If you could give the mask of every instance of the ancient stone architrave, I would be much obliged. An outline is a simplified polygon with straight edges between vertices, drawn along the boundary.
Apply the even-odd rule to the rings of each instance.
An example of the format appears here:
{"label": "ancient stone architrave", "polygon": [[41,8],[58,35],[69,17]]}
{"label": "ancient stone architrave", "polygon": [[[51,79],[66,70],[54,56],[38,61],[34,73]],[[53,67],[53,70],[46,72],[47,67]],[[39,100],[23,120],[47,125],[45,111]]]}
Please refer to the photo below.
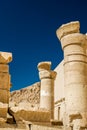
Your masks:
{"label": "ancient stone architrave", "polygon": [[7,64],[12,61],[12,54],[10,53],[4,52],[0,52],[0,122],[5,122],[7,120],[7,116],[8,106],[10,94],[10,79],[9,68]]}
{"label": "ancient stone architrave", "polygon": [[86,35],[79,33],[79,30],[80,26],[78,21],[74,22],[72,22],[64,25],[59,28],[56,33],[61,42],[62,47],[64,52],[64,72],[65,84],[64,82],[65,90],[65,98],[66,108],[65,126],[73,126],[73,129],[76,130],[82,128],[87,128],[87,70],[87,56],[86,52],[87,44],[87,40]]}
{"label": "ancient stone architrave", "polygon": [[41,62],[38,64],[39,76],[41,80],[41,84],[40,99],[40,109],[45,109],[51,112],[51,118],[54,119],[54,81],[56,76],[56,72],[54,71],[52,71],[50,70],[51,66],[51,62]]}

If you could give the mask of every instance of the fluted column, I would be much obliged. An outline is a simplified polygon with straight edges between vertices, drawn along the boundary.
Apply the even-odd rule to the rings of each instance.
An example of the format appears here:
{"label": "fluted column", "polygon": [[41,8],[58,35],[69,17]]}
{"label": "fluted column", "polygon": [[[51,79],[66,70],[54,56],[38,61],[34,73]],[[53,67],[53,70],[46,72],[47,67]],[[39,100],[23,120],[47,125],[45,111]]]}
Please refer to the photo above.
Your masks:
{"label": "fluted column", "polygon": [[54,80],[56,76],[56,72],[55,71],[51,71],[50,69],[51,65],[51,62],[42,62],[38,64],[39,76],[41,81],[41,85],[40,98],[40,107],[41,109],[45,109],[51,111],[51,119],[55,118],[54,117]]}
{"label": "fluted column", "polygon": [[10,81],[9,66],[7,64],[12,61],[12,54],[10,53],[4,52],[0,52],[0,121],[6,121],[7,119],[7,115],[8,107],[10,92],[10,85],[11,87],[10,83],[11,85]]}
{"label": "fluted column", "polygon": [[64,82],[65,88],[65,93],[66,111],[66,125],[70,125],[72,124],[74,129],[82,128],[87,127],[87,60],[86,47],[87,42],[86,35],[79,33],[80,25],[78,21],[76,22],[72,22],[61,26],[57,31],[57,35],[61,42],[62,48],[64,52],[64,70],[65,84]]}

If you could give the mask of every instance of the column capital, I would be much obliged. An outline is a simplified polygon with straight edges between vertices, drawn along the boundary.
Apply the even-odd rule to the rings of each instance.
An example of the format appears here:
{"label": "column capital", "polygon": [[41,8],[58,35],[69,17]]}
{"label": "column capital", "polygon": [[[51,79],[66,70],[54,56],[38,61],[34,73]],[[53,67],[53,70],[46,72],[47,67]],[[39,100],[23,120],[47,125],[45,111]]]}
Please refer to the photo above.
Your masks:
{"label": "column capital", "polygon": [[12,53],[4,52],[0,52],[0,63],[5,64],[6,64],[12,61]]}
{"label": "column capital", "polygon": [[48,70],[52,69],[51,68],[51,62],[47,61],[43,62],[40,62],[37,67],[39,71]]}
{"label": "column capital", "polygon": [[45,71],[40,71],[39,74],[40,79],[46,79],[44,78],[55,79],[56,78],[56,74],[58,74],[54,71],[48,70],[43,70]]}
{"label": "column capital", "polygon": [[79,33],[80,25],[79,21],[75,21],[73,22],[69,22],[71,23],[63,24],[58,30],[57,28],[56,34],[59,40],[61,40],[61,38],[69,34],[75,33]]}

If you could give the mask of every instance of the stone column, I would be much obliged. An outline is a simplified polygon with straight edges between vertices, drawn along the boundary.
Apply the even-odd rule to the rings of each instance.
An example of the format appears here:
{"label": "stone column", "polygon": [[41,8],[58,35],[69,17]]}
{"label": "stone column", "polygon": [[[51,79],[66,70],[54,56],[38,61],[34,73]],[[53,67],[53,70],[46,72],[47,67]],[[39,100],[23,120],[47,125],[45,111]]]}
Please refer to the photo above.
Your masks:
{"label": "stone column", "polygon": [[56,76],[56,72],[54,71],[52,71],[50,70],[51,66],[51,62],[42,62],[38,64],[39,76],[41,80],[41,84],[40,99],[40,108],[43,109],[47,110],[51,112],[51,119],[55,118],[54,117],[54,80]]}
{"label": "stone column", "polygon": [[86,47],[87,42],[86,35],[80,33],[79,31],[80,25],[78,21],[74,22],[72,22],[61,26],[57,31],[57,36],[61,42],[62,48],[64,52],[64,70],[65,84],[64,82],[65,88],[65,93],[66,111],[66,125],[73,125],[73,128],[77,130],[78,129],[82,128],[86,128],[87,126],[87,60]]}
{"label": "stone column", "polygon": [[9,101],[10,89],[10,81],[9,66],[7,65],[10,61],[11,63],[12,58],[12,54],[10,53],[4,52],[0,52],[0,121],[1,121],[5,122],[7,118],[8,105]]}

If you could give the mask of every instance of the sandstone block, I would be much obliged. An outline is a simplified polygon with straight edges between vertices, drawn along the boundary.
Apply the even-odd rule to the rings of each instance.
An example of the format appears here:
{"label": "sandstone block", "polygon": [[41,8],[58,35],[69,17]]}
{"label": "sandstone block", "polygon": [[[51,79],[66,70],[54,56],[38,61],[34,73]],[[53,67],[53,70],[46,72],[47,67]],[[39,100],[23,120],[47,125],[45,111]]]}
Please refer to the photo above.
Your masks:
{"label": "sandstone block", "polygon": [[45,70],[50,70],[51,66],[51,62],[40,62],[37,67],[38,67],[39,72],[40,71]]}
{"label": "sandstone block", "polygon": [[66,56],[65,59],[64,63],[75,62],[79,62],[77,63],[82,62],[86,64],[87,64],[87,56],[83,55],[69,55],[71,56]]}
{"label": "sandstone block", "polygon": [[0,52],[0,63],[6,64],[12,61],[12,53],[4,52]]}
{"label": "sandstone block", "polygon": [[[70,45],[65,47],[64,50],[64,57],[70,55],[85,55],[85,49],[79,44],[72,44]],[[67,45],[68,45],[68,44],[67,43]]]}
{"label": "sandstone block", "polygon": [[50,71],[46,70],[43,70],[45,71],[40,71],[39,74],[40,79],[48,78],[55,79],[57,73],[54,71],[48,70]]}
{"label": "sandstone block", "polygon": [[7,119],[7,114],[8,108],[8,104],[4,104],[0,102],[0,122],[5,122]]}
{"label": "sandstone block", "polygon": [[87,64],[83,62],[68,62],[70,63],[63,65],[65,66],[64,70],[65,72],[70,71],[79,71],[85,73],[87,72],[86,67],[87,69]]}
{"label": "sandstone block", "polygon": [[86,42],[87,40],[85,35],[80,33],[73,33],[75,34],[71,34],[67,35],[61,39],[62,48],[64,49],[64,47],[66,47],[68,45],[75,44],[76,45],[77,44],[82,46],[86,46]]}
{"label": "sandstone block", "polygon": [[74,21],[76,22],[72,22],[65,24],[63,24],[56,32],[58,38],[61,39],[63,36],[74,33],[78,33],[80,28],[80,25],[79,21]]}
{"label": "sandstone block", "polygon": [[12,107],[11,109],[10,107],[10,112],[14,117],[17,123],[18,122],[23,121],[23,120],[27,121],[40,122],[49,122],[50,120],[50,112],[48,111],[41,111],[43,110],[39,111],[41,110],[34,111],[26,110],[27,109],[22,109],[19,107]]}
{"label": "sandstone block", "polygon": [[8,90],[4,90],[0,89],[0,102],[5,103],[9,103],[10,92]]}
{"label": "sandstone block", "polygon": [[2,89],[9,90],[10,88],[10,75],[7,73],[0,73],[0,89]]}
{"label": "sandstone block", "polygon": [[54,125],[63,126],[63,122],[58,120],[54,120],[52,119],[50,120],[52,125]]}
{"label": "sandstone block", "polygon": [[0,73],[3,72],[8,73],[9,71],[9,66],[5,64],[0,64]]}

